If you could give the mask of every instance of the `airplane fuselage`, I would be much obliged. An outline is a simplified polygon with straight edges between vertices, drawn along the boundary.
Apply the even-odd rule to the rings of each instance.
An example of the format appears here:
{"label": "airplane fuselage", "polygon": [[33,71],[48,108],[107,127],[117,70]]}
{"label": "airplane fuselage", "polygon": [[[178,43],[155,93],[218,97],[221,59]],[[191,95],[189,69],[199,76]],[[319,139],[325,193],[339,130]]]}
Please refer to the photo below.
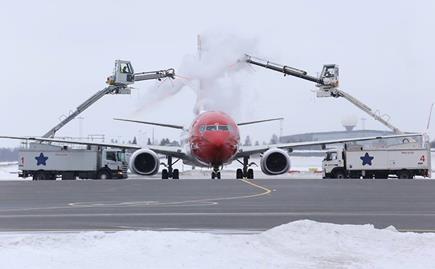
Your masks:
{"label": "airplane fuselage", "polygon": [[210,166],[216,168],[232,161],[237,152],[240,141],[239,129],[235,121],[228,115],[222,112],[214,111],[209,111],[201,114],[194,120],[191,126],[189,136],[189,146],[192,157],[200,163],[206,166]]}

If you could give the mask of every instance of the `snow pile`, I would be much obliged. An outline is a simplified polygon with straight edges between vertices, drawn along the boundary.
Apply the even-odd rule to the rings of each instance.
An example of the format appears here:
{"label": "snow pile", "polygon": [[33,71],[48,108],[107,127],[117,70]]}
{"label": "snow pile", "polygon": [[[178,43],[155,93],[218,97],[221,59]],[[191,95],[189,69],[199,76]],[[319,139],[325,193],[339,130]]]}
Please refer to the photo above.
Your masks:
{"label": "snow pile", "polygon": [[52,234],[0,235],[0,268],[177,268],[433,268],[435,261],[435,234],[399,233],[392,228],[381,230],[375,229],[370,225],[340,225],[320,223],[304,220],[283,225],[262,233],[245,235],[183,232],[129,231],[112,233],[96,232],[86,232],[74,234]]}

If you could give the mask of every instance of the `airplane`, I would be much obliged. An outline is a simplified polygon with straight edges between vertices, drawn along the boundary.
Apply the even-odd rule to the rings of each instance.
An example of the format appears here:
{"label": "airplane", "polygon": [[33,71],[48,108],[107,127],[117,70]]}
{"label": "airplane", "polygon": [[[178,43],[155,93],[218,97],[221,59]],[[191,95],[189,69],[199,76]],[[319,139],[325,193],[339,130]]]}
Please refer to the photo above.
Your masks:
{"label": "airplane", "polygon": [[239,126],[253,124],[275,120],[281,120],[282,118],[270,119],[237,123],[226,113],[219,111],[207,111],[199,114],[193,121],[188,129],[180,125],[167,124],[127,119],[114,119],[122,121],[166,127],[180,130],[187,135],[181,146],[165,146],[149,145],[144,148],[139,145],[76,141],[53,138],[0,136],[0,138],[24,139],[33,141],[102,146],[135,150],[130,158],[129,165],[130,171],[138,175],[148,176],[157,174],[161,165],[159,155],[165,155],[168,163],[162,165],[166,166],[162,171],[161,175],[162,179],[179,179],[179,169],[173,169],[173,165],[181,160],[186,164],[212,168],[211,179],[221,179],[220,172],[225,165],[235,161],[241,164],[242,168],[236,170],[236,179],[254,179],[254,171],[250,167],[256,163],[249,163],[249,159],[252,155],[261,154],[260,165],[262,172],[268,175],[280,175],[288,172],[291,166],[289,154],[295,148],[306,146],[321,145],[323,149],[329,144],[333,144],[391,138],[404,138],[417,134],[405,134],[382,136],[315,141],[253,146],[240,146]]}

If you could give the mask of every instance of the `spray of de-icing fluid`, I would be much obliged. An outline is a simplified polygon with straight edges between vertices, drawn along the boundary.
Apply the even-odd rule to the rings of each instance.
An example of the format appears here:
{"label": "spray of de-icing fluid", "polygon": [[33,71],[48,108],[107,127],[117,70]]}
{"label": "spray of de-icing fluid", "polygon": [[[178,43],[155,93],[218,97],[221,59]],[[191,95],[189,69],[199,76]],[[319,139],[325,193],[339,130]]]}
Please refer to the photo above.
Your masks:
{"label": "spray of de-icing fluid", "polygon": [[196,101],[193,111],[196,115],[204,111],[215,110],[223,111],[236,118],[242,117],[243,105],[242,98],[244,98],[243,88],[248,80],[251,69],[246,63],[240,61],[247,51],[251,52],[255,50],[256,42],[252,39],[244,39],[234,35],[208,34],[198,35],[198,55],[188,54],[184,56],[179,67],[176,70],[176,79],[170,82],[169,81],[159,82],[147,89],[143,99],[137,112],[139,112],[153,106],[183,90],[189,89],[194,91],[196,95]]}

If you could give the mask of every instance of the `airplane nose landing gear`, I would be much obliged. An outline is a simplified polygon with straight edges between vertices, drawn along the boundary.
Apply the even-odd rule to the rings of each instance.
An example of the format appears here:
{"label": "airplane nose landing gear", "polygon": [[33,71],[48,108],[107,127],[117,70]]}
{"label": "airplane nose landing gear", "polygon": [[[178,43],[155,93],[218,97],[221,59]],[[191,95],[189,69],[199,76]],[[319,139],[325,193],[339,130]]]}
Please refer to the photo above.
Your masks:
{"label": "airplane nose landing gear", "polygon": [[214,167],[212,172],[211,175],[211,179],[221,179],[221,173],[219,167]]}

